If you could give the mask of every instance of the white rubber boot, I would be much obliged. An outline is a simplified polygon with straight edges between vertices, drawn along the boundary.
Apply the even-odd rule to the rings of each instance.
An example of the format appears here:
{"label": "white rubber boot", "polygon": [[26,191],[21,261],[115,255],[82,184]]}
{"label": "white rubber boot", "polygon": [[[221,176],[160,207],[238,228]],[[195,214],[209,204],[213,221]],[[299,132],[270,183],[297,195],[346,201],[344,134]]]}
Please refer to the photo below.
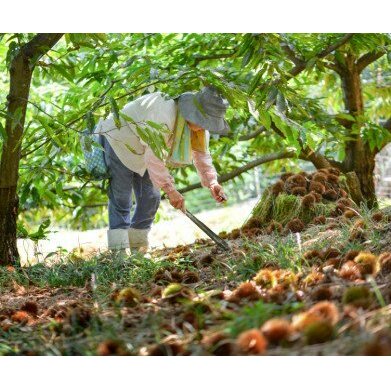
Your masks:
{"label": "white rubber boot", "polygon": [[107,235],[108,249],[111,250],[118,250],[125,249],[129,248],[129,239],[128,230],[126,229],[111,229],[107,231]]}
{"label": "white rubber boot", "polygon": [[132,252],[136,251],[145,252],[147,251],[149,243],[148,240],[148,234],[150,230],[151,229],[139,229],[129,228],[128,231],[128,235],[129,245],[132,250]]}

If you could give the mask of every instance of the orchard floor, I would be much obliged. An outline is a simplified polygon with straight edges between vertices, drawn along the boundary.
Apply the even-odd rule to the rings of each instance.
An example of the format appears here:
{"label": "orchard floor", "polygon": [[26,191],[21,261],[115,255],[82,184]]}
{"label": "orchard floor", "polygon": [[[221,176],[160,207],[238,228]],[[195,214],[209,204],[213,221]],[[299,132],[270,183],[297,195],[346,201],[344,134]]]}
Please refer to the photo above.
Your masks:
{"label": "orchard floor", "polygon": [[[92,255],[107,250],[107,229],[97,229],[84,231],[59,230],[50,234],[47,240],[42,240],[36,245],[30,240],[18,240],[18,247],[23,265],[33,264],[44,261],[45,257],[53,252],[66,253],[76,249],[81,251],[86,255]],[[207,237],[206,235],[186,217],[180,213],[172,209],[167,203],[163,201],[161,207],[162,214],[166,217],[153,225],[150,235],[150,245],[152,249],[168,247],[174,247],[178,245],[191,243],[198,239]],[[224,231],[230,231],[235,228],[240,227],[249,215],[257,200],[253,199],[243,203],[230,206],[218,206],[214,209],[196,214],[197,217],[217,233]]]}
{"label": "orchard floor", "polygon": [[[132,256],[104,251],[90,258],[79,252],[71,252],[59,259],[25,268],[7,267],[0,268],[0,355],[391,355],[391,207],[378,216],[371,211],[360,211],[360,215],[350,220],[342,217],[332,218],[324,224],[309,224],[302,233],[242,235],[229,238],[230,251],[221,252],[209,240],[199,240],[192,244],[155,250],[148,257],[138,254]],[[362,234],[351,239],[359,226]],[[241,219],[245,220],[245,213],[237,212]]]}

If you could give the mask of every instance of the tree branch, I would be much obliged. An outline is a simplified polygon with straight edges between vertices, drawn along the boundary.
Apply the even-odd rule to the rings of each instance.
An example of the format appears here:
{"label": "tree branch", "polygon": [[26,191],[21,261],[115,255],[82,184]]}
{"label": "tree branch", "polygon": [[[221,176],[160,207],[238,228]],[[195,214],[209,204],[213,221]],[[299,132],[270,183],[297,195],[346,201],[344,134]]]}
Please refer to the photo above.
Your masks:
{"label": "tree branch", "polygon": [[324,64],[325,66],[326,67],[332,70],[338,74],[341,75],[343,74],[343,69],[341,65],[336,62],[330,62],[332,63]]}
{"label": "tree branch", "polygon": [[381,52],[370,52],[365,54],[357,60],[357,68],[360,74],[368,65],[369,65],[374,62],[381,57],[387,52],[383,51]]}
{"label": "tree branch", "polygon": [[35,62],[38,61],[38,58],[47,53],[49,48],[50,49],[60,40],[64,33],[38,33],[35,37],[21,48],[21,54],[26,58],[30,60],[33,58]]}
{"label": "tree branch", "polygon": [[198,65],[201,61],[218,59],[229,58],[233,56],[236,52],[236,50],[234,50],[228,53],[218,53],[206,55],[195,55],[194,58],[194,65]]}
{"label": "tree branch", "polygon": [[256,137],[260,134],[264,133],[267,129],[263,126],[260,127],[260,128],[250,133],[246,134],[243,135],[239,137],[238,141],[247,141],[252,139]]}
{"label": "tree branch", "polygon": [[325,156],[314,151],[310,148],[308,147],[304,147],[299,155],[299,158],[303,160],[310,161],[317,169],[326,168],[333,166],[338,168],[343,171],[343,164],[340,162],[330,159],[326,158]]}
{"label": "tree branch", "polygon": [[[240,175],[245,172],[250,170],[260,165],[277,160],[294,157],[296,151],[288,149],[282,151],[266,155],[265,155],[246,164],[239,168],[235,169],[228,173],[220,175],[218,178],[219,183],[223,183],[228,181]],[[203,187],[200,182],[197,183],[193,184],[178,190],[182,194],[190,191],[196,189]]]}
{"label": "tree branch", "polygon": [[281,44],[282,49],[283,49],[287,56],[295,65],[299,65],[304,64],[305,66],[305,61],[301,58],[297,56],[296,52],[294,49],[288,42],[284,41]]}
{"label": "tree branch", "polygon": [[[347,34],[346,34],[340,39],[336,42],[334,44],[330,45],[320,52],[313,57],[314,58],[320,59],[325,57],[343,45],[351,39],[354,34],[355,33],[349,33]],[[303,71],[308,63],[308,61],[301,64],[298,64],[289,72],[292,78],[296,76]]]}

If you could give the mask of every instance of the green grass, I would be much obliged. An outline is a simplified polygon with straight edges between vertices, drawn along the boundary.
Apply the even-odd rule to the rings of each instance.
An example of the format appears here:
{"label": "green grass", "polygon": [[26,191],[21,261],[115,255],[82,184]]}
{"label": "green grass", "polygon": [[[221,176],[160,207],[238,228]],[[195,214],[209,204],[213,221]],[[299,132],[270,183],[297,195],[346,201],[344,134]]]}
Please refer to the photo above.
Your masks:
{"label": "green grass", "polygon": [[[303,259],[302,252],[311,249],[323,250],[331,246],[339,249],[343,254],[350,250],[369,250],[377,253],[383,239],[380,223],[374,223],[371,218],[373,211],[363,209],[360,216],[366,224],[367,242],[349,240],[350,232],[355,220],[340,222],[330,235],[319,235],[326,230],[324,226],[312,226],[298,236],[302,244],[308,240],[324,237],[300,251],[296,234],[285,235],[273,234],[249,239],[243,238],[240,246],[231,254],[214,262],[200,272],[201,281],[190,288],[198,294],[197,298],[167,306],[147,301],[138,308],[123,308],[110,297],[115,289],[132,286],[140,290],[144,298],[149,294],[155,272],[163,268],[172,268],[196,271],[198,266],[196,260],[202,252],[212,250],[199,248],[197,256],[190,255],[173,259],[173,255],[152,259],[139,254],[131,257],[107,252],[86,261],[72,254],[65,255],[61,261],[49,264],[38,264],[25,268],[17,268],[13,271],[0,267],[0,294],[11,291],[15,285],[55,288],[63,288],[48,299],[61,301],[68,296],[89,309],[92,317],[87,326],[72,325],[69,320],[62,322],[49,319],[45,324],[34,324],[32,329],[16,326],[4,331],[0,326],[0,355],[40,354],[51,355],[95,355],[101,341],[120,339],[130,354],[138,354],[140,346],[157,343],[174,332],[168,327],[182,318],[188,312],[195,314],[203,330],[208,332],[210,327],[226,331],[233,339],[244,330],[259,327],[270,318],[289,314],[300,310],[303,305],[294,299],[284,305],[260,301],[246,302],[243,307],[234,309],[209,293],[226,289],[233,290],[242,282],[253,278],[259,270],[270,265],[296,272],[309,270],[310,266]],[[175,332],[180,336],[193,333],[197,341],[202,339],[202,333],[196,330],[185,331],[179,325]],[[84,287],[93,277],[96,283],[95,289],[87,291],[73,288]],[[376,284],[373,288],[381,305],[386,301]],[[16,300],[21,301],[18,293],[14,290]],[[41,311],[52,306],[45,303]],[[196,244],[191,250],[196,251]]]}
{"label": "green grass", "polygon": [[106,287],[114,283],[119,286],[134,284],[142,284],[150,280],[155,272],[160,268],[172,264],[167,261],[155,261],[140,255],[129,257],[125,257],[120,255],[112,256],[108,253],[87,260],[69,261],[67,258],[50,266],[42,263],[25,268],[18,267],[14,272],[2,268],[0,272],[0,291],[10,287],[13,281],[20,285],[27,286],[31,285],[41,287],[82,287],[94,276],[98,287]]}
{"label": "green grass", "polygon": [[249,329],[261,327],[266,321],[274,317],[286,315],[299,310],[304,307],[304,303],[297,302],[281,305],[273,303],[264,303],[261,299],[253,304],[243,307],[240,312],[236,314],[232,313],[231,315],[232,319],[228,324],[225,331],[233,337],[235,337],[242,332]]}

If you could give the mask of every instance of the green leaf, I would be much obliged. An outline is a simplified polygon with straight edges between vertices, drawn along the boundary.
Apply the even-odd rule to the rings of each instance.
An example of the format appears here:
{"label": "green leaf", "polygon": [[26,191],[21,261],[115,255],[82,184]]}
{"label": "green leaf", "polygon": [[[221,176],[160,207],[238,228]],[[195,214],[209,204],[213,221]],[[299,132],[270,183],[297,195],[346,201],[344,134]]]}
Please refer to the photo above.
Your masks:
{"label": "green leaf", "polygon": [[169,133],[169,130],[165,124],[159,124],[152,121],[146,121],[147,124],[151,127],[159,131],[160,132],[165,133]]}
{"label": "green leaf", "polygon": [[262,72],[258,72],[253,79],[250,84],[248,90],[248,94],[251,95],[252,95],[254,91],[259,85],[259,83],[262,78],[263,73]]}
{"label": "green leaf", "polygon": [[348,120],[354,122],[356,121],[356,118],[353,116],[349,114],[345,113],[340,113],[335,116],[337,118]]}
{"label": "green leaf", "polygon": [[6,142],[8,138],[8,136],[2,123],[0,121],[0,136],[3,141]]}
{"label": "green leaf", "polygon": [[87,129],[88,129],[90,133],[93,133],[95,126],[95,120],[93,115],[91,111],[89,111],[86,115],[85,117]]}
{"label": "green leaf", "polygon": [[128,144],[126,143],[125,145],[128,150],[134,154],[137,154],[137,151]]}
{"label": "green leaf", "polygon": [[259,119],[263,126],[268,130],[272,129],[271,128],[271,119],[270,115],[266,110],[260,109],[259,112]]}
{"label": "green leaf", "polygon": [[13,114],[13,116],[11,126],[11,130],[13,131],[20,123],[22,116],[22,109],[21,107],[17,107]]}
{"label": "green leaf", "polygon": [[121,125],[119,108],[117,103],[115,99],[112,97],[109,98],[110,103],[114,121],[117,128],[120,129],[122,125]]}

